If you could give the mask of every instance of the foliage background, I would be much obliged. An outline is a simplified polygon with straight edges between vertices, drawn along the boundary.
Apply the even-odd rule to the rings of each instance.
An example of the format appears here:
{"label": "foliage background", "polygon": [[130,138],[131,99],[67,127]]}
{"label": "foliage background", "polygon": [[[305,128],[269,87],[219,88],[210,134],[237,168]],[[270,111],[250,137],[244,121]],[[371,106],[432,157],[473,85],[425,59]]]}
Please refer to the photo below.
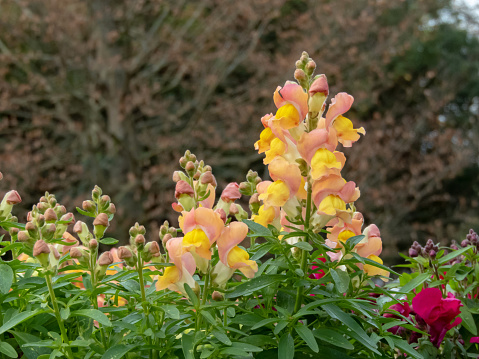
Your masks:
{"label": "foliage background", "polygon": [[460,3],[445,0],[399,1],[363,0],[242,0],[167,1],[129,0],[67,0],[0,0],[0,170],[5,174],[2,190],[16,189],[22,194],[24,210],[16,208],[23,216],[47,189],[71,210],[81,204],[96,183],[110,194],[118,209],[113,235],[126,241],[128,229],[136,220],[148,226],[150,238],[155,239],[163,219],[175,220],[170,204],[174,199],[174,183],[170,177],[182,153],[188,148],[211,165],[220,184],[242,181],[247,170],[253,168],[266,178],[262,158],[252,148],[262,128],[260,116],[273,111],[272,94],[277,86],[292,78],[295,60],[304,49],[318,62],[318,73],[327,73],[331,95],[344,90],[356,98],[349,116],[357,126],[364,126],[368,134],[347,154],[345,177],[358,183],[362,194],[357,207],[365,214],[367,223],[376,223],[382,231],[386,262],[392,263],[398,251],[404,251],[412,241],[463,239],[468,228],[479,228],[479,128],[479,50],[477,13]]}

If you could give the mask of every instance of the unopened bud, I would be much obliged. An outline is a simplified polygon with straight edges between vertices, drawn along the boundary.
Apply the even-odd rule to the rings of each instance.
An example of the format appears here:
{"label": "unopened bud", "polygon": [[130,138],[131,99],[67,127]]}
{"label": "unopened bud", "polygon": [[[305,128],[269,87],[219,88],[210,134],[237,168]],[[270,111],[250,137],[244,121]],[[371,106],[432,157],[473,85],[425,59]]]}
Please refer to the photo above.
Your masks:
{"label": "unopened bud", "polygon": [[192,177],[196,170],[195,165],[192,161],[188,161],[185,167],[186,172],[187,170],[188,175]]}
{"label": "unopened bud", "polygon": [[185,181],[181,180],[176,183],[175,192],[175,196],[178,200],[180,197],[180,196],[185,195],[192,197],[193,197],[195,193],[193,187]]}
{"label": "unopened bud", "polygon": [[145,237],[141,234],[138,234],[135,238],[135,243],[137,246],[141,246],[144,245],[145,241]]}
{"label": "unopened bud", "polygon": [[27,222],[25,226],[25,228],[28,232],[29,236],[35,238],[37,235],[37,228],[33,222]]}
{"label": "unopened bud", "polygon": [[36,218],[36,222],[38,226],[39,227],[43,227],[44,223],[45,225],[46,220],[44,216],[45,215],[40,214],[39,215],[38,214]]}
{"label": "unopened bud", "polygon": [[316,68],[316,64],[313,60],[309,60],[305,67],[305,69],[308,75],[311,76]]}
{"label": "unopened bud", "polygon": [[128,247],[122,246],[118,248],[118,255],[119,259],[124,260],[131,258],[133,255],[133,253]]}
{"label": "unopened bud", "polygon": [[110,251],[108,251],[101,254],[98,260],[98,265],[102,267],[106,267],[112,264],[113,262],[113,258]]}
{"label": "unopened bud", "polygon": [[181,177],[180,175],[180,172],[178,171],[174,171],[173,174],[172,178],[175,183],[183,179]]}
{"label": "unopened bud", "polygon": [[0,171],[0,180],[2,180],[3,179],[3,175]]}
{"label": "unopened bud", "polygon": [[94,201],[98,201],[101,195],[102,195],[102,191],[100,187],[96,185],[92,191],[92,198]]}
{"label": "unopened bud", "polygon": [[116,212],[116,206],[112,203],[110,203],[109,208],[108,206],[107,212],[111,214],[115,214]]}
{"label": "unopened bud", "polygon": [[72,247],[69,252],[72,259],[79,259],[83,257],[83,252],[80,248],[76,247]]}
{"label": "unopened bud", "polygon": [[215,178],[211,171],[206,171],[201,177],[201,178],[200,182],[203,184],[210,184],[214,187],[218,186]]}
{"label": "unopened bud", "polygon": [[162,239],[162,244],[165,249],[166,249],[167,242],[174,237],[169,233],[168,233],[164,235]]}
{"label": "unopened bud", "polygon": [[186,165],[188,161],[185,157],[181,157],[179,161],[180,166],[183,168],[185,168]]}
{"label": "unopened bud", "polygon": [[218,291],[214,291],[212,294],[212,299],[215,301],[222,301],[224,300],[224,296],[219,292]]}
{"label": "unopened bud", "polygon": [[470,242],[466,239],[465,239],[461,242],[461,246],[464,247],[466,247],[470,245]]}
{"label": "unopened bud", "polygon": [[57,214],[57,216],[61,216],[60,217],[66,214],[67,212],[66,207],[63,205],[57,205],[54,209]]}
{"label": "unopened bud", "polygon": [[51,223],[46,225],[42,228],[42,232],[43,238],[49,241],[54,238],[55,230],[56,232],[56,227],[54,223]]}
{"label": "unopened bud", "polygon": [[297,81],[301,83],[302,82],[304,82],[307,78],[306,73],[301,69],[296,69],[294,73],[294,76]]}
{"label": "unopened bud", "polygon": [[412,248],[410,248],[409,251],[409,256],[412,257],[417,257],[419,253],[418,252],[418,251]]}
{"label": "unopened bud", "polygon": [[94,238],[93,238],[89,241],[88,245],[90,249],[96,249],[98,246],[98,241]]}
{"label": "unopened bud", "polygon": [[14,190],[10,191],[5,195],[5,197],[6,203],[9,205],[13,205],[21,203],[21,198],[18,192]]}
{"label": "unopened bud", "polygon": [[73,214],[73,213],[70,212],[65,214],[59,219],[62,221],[66,221],[71,222],[68,224],[72,224],[75,223],[75,218]]}
{"label": "unopened bud", "polygon": [[33,249],[33,256],[39,260],[42,265],[42,266],[46,267],[48,264],[48,258],[50,253],[50,249],[46,242],[45,243],[43,240],[39,240],[35,242]]}
{"label": "unopened bud", "polygon": [[18,231],[17,239],[18,241],[24,243],[29,241],[30,240],[30,236],[29,236],[27,231],[20,231],[19,233]]}
{"label": "unopened bud", "polygon": [[239,213],[239,209],[237,207],[235,203],[231,203],[230,207],[229,208],[229,215],[233,216],[238,214]]}
{"label": "unopened bud", "polygon": [[48,199],[44,196],[42,196],[39,201],[41,202],[48,203]]}
{"label": "unopened bud", "polygon": [[296,68],[301,68],[305,65],[301,62],[303,61],[297,60],[295,63]]}
{"label": "unopened bud", "polygon": [[90,200],[87,200],[82,202],[82,206],[83,210],[87,211],[88,212],[95,212],[96,208],[96,206],[94,202]]}
{"label": "unopened bud", "polygon": [[226,202],[229,202],[234,201],[241,198],[241,194],[239,190],[239,186],[237,182],[232,182],[227,185],[223,191],[221,195],[221,199]]}
{"label": "unopened bud", "polygon": [[109,225],[109,219],[107,214],[105,213],[101,213],[97,215],[93,223],[94,226],[99,226],[108,227]]}
{"label": "unopened bud", "polygon": [[434,258],[436,255],[436,251],[434,250],[430,250],[429,252],[429,256],[432,258]]}
{"label": "unopened bud", "polygon": [[159,253],[160,253],[160,249],[158,243],[155,241],[147,243],[144,249],[145,252],[149,252],[151,255],[155,255]]}
{"label": "unopened bud", "polygon": [[168,233],[170,233],[174,238],[177,234],[177,229],[174,227],[169,227],[168,229]]}
{"label": "unopened bud", "polygon": [[198,180],[200,178],[201,174],[201,173],[202,172],[198,171],[194,174],[193,178],[194,180]]}

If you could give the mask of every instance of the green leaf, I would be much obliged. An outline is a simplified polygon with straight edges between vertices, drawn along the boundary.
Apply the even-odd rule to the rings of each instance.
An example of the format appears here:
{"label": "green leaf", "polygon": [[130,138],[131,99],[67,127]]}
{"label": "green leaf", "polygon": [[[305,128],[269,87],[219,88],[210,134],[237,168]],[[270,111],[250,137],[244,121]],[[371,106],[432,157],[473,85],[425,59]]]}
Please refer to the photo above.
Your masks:
{"label": "green leaf", "polygon": [[99,323],[103,325],[108,327],[112,325],[109,319],[105,314],[98,310],[94,309],[83,309],[72,312],[70,316],[83,316],[88,317],[95,320]]}
{"label": "green leaf", "polygon": [[400,349],[402,351],[408,354],[412,357],[418,359],[424,359],[422,355],[417,352],[413,347],[404,340],[395,337],[391,337],[396,347]]}
{"label": "green leaf", "polygon": [[351,333],[348,332],[348,335],[352,336],[359,341],[365,346],[369,349],[376,353],[380,355],[379,351],[376,349],[376,345],[371,340],[371,339],[359,324],[348,314],[344,312],[338,307],[332,304],[326,304],[321,306],[331,317],[336,319],[346,326],[351,330]]}
{"label": "green leaf", "polygon": [[408,293],[410,292],[417,287],[427,280],[427,279],[431,277],[432,276],[428,273],[421,273],[416,277],[403,286],[400,291],[403,292]]}
{"label": "green leaf", "polygon": [[366,236],[364,235],[356,235],[358,236],[354,236],[347,239],[346,244],[346,248],[350,249],[351,250]]}
{"label": "green leaf", "polygon": [[314,249],[313,248],[308,242],[306,242],[301,241],[294,244],[293,243],[293,247],[296,247],[306,251],[310,251]]}
{"label": "green leaf", "polygon": [[294,327],[297,333],[310,348],[312,350],[316,353],[320,352],[319,351],[318,345],[311,330],[306,326],[301,324],[299,324]]}
{"label": "green leaf", "polygon": [[254,330],[266,325],[274,323],[278,321],[278,319],[276,318],[269,318],[262,320],[251,327],[251,330]]}
{"label": "green leaf", "polygon": [[246,352],[259,352],[263,351],[263,349],[257,346],[251,344],[239,342],[233,342],[231,346],[233,348],[237,348]]}
{"label": "green leaf", "polygon": [[10,228],[17,228],[23,230],[25,229],[25,224],[13,222],[5,221],[1,222],[0,223],[0,227],[5,228],[3,229],[7,230]]}
{"label": "green leaf", "polygon": [[161,308],[165,313],[166,315],[172,319],[180,319],[180,313],[176,306],[172,305],[162,305]]}
{"label": "green leaf", "polygon": [[11,358],[18,358],[18,355],[14,348],[8,343],[3,341],[0,341],[0,352]]}
{"label": "green leaf", "polygon": [[251,258],[251,260],[255,261],[260,259],[271,250],[274,246],[273,244],[267,243],[257,249],[257,250]]}
{"label": "green leaf", "polygon": [[442,257],[438,260],[438,264],[443,264],[451,260],[467,251],[473,247],[469,246],[467,247],[452,251],[452,252]]}
{"label": "green leaf", "polygon": [[461,312],[459,316],[461,319],[462,317],[462,326],[463,326],[471,333],[475,336],[477,336],[477,328],[473,317],[469,310],[466,306],[461,307]]}
{"label": "green leaf", "polygon": [[7,294],[11,288],[13,281],[14,274],[12,269],[11,268],[8,264],[0,264],[0,293],[5,294]]}
{"label": "green leaf", "polygon": [[230,293],[226,293],[225,298],[235,298],[261,289],[276,283],[286,280],[288,276],[282,275],[261,275],[239,285]]}
{"label": "green leaf", "polygon": [[61,318],[64,320],[67,320],[68,319],[70,315],[70,311],[69,307],[65,307],[67,308],[61,308],[60,311]]}
{"label": "green leaf", "polygon": [[273,235],[271,231],[267,228],[255,222],[250,220],[244,219],[243,221],[253,233],[254,234],[249,233],[249,237],[272,237]]}
{"label": "green leaf", "polygon": [[44,354],[48,354],[52,353],[50,348],[40,347],[30,347],[25,345],[35,343],[42,340],[38,337],[28,333],[14,331],[10,331],[14,336],[24,355],[24,359],[37,359],[40,355]]}
{"label": "green leaf", "polygon": [[190,300],[195,307],[199,307],[200,303],[198,298],[197,296],[188,284],[185,283],[184,286],[185,290],[187,293]]}
{"label": "green leaf", "polygon": [[290,333],[286,333],[280,338],[278,348],[278,359],[294,359],[294,341]]}
{"label": "green leaf", "polygon": [[313,331],[313,335],[319,339],[335,346],[349,350],[354,349],[354,345],[347,340],[343,335],[333,330],[325,328],[319,328]]}
{"label": "green leaf", "polygon": [[194,337],[193,333],[189,333],[187,334],[183,333],[181,338],[182,348],[185,359],[195,359],[194,354]]}
{"label": "green leaf", "polygon": [[93,217],[94,219],[95,215],[94,213],[87,212],[82,209],[78,207],[76,207],[76,210],[81,214],[89,217]]}
{"label": "green leaf", "polygon": [[349,287],[350,278],[348,274],[340,269],[331,269],[330,272],[334,282],[335,282],[338,292],[342,293],[346,293]]}
{"label": "green leaf", "polygon": [[27,311],[19,313],[15,315],[6,322],[0,327],[0,334],[2,334],[6,331],[12,328],[26,320],[42,312],[36,310],[34,311]]}
{"label": "green leaf", "polygon": [[101,244],[108,245],[114,245],[118,243],[119,241],[117,239],[109,237],[105,238],[104,238],[99,241]]}
{"label": "green leaf", "polygon": [[129,345],[129,346],[121,344],[118,344],[111,347],[102,355],[101,359],[117,359],[121,358],[127,353],[137,346],[135,345]]}
{"label": "green leaf", "polygon": [[212,330],[211,334],[217,339],[224,344],[230,346],[232,343],[228,336],[223,332],[220,330],[216,328]]}

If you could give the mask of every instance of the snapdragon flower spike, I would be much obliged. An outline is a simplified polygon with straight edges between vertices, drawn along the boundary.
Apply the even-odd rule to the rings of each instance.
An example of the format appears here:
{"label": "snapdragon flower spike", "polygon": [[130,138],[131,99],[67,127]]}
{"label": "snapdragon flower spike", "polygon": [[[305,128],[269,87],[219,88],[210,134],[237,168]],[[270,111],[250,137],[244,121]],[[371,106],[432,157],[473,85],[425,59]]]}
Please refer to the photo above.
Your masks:
{"label": "snapdragon flower spike", "polygon": [[232,222],[229,226],[225,227],[217,243],[220,262],[216,266],[213,272],[214,282],[218,285],[223,285],[233,274],[236,269],[238,269],[248,278],[252,278],[258,269],[257,263],[254,261],[249,259],[249,255],[245,250],[238,247],[238,246],[245,238],[248,232],[248,226],[242,222]]}
{"label": "snapdragon flower spike", "polygon": [[179,218],[179,223],[184,235],[182,242],[183,249],[186,251],[191,252],[196,261],[198,268],[203,272],[207,271],[208,262],[211,258],[212,254],[210,248],[220,236],[224,226],[224,223],[220,215],[211,209],[201,207],[187,212],[182,212],[182,214]]}
{"label": "snapdragon flower spike", "polygon": [[156,289],[159,291],[167,288],[174,291],[180,292],[186,295],[186,292],[184,288],[186,282],[191,288],[195,289],[199,286],[193,278],[196,268],[196,264],[192,254],[188,252],[184,252],[183,245],[183,238],[177,237],[169,240],[166,245],[170,258],[170,262],[174,264],[174,266],[166,267],[163,275],[157,277]]}
{"label": "snapdragon flower spike", "polygon": [[359,198],[360,194],[359,190],[352,181],[346,182],[341,176],[335,175],[331,175],[314,182],[312,190],[313,201],[318,209],[317,213],[321,215],[338,216],[349,222],[346,216],[341,216],[341,212],[346,212],[346,203],[351,203],[355,201]]}

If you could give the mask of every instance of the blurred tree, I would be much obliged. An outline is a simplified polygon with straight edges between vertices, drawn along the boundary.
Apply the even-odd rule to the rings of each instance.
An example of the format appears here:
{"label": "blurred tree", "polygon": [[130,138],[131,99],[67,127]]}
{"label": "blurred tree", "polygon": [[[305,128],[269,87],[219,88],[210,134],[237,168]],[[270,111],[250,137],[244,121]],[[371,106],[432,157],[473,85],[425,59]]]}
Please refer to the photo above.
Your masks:
{"label": "blurred tree", "polygon": [[260,116],[275,109],[271,101],[273,88],[292,77],[293,64],[303,49],[318,60],[318,70],[327,74],[332,94],[345,90],[357,98],[349,117],[369,132],[348,156],[348,179],[356,180],[361,189],[360,210],[381,228],[387,250],[393,255],[413,239],[458,238],[469,225],[479,225],[477,176],[478,164],[479,44],[467,25],[475,19],[446,0],[401,1],[359,0],[316,1],[312,0],[224,1],[70,0],[60,5],[56,0],[0,0],[0,167],[10,185],[21,191],[29,208],[45,189],[55,193],[65,204],[78,205],[95,183],[105,188],[119,208],[117,223],[124,234],[136,219],[157,229],[157,223],[172,215],[169,205],[173,200],[171,174],[181,153],[188,147],[212,166],[219,180],[240,182],[249,167],[262,170],[261,159],[252,148],[261,128]]}

